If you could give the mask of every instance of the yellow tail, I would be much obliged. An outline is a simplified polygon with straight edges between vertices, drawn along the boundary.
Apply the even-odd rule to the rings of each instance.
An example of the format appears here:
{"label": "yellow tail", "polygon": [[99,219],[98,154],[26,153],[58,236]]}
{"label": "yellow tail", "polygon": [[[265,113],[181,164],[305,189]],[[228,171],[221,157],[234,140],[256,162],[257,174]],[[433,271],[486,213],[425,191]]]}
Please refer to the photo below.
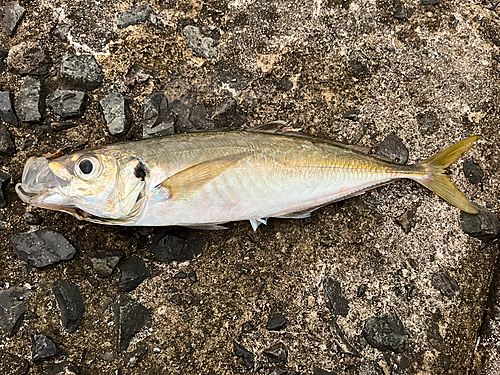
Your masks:
{"label": "yellow tail", "polygon": [[421,167],[429,173],[422,177],[417,177],[413,179],[429,189],[452,205],[467,213],[478,214],[478,209],[475,204],[468,200],[464,193],[457,188],[445,173],[445,169],[459,159],[462,154],[469,150],[480,137],[478,136],[472,136],[457,143],[431,157],[420,164]]}

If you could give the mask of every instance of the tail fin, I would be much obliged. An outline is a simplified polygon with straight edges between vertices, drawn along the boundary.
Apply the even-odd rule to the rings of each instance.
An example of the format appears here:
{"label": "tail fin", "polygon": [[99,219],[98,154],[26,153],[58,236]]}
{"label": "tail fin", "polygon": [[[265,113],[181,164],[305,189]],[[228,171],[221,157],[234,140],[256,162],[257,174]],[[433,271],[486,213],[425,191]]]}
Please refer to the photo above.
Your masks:
{"label": "tail fin", "polygon": [[478,136],[472,136],[457,143],[431,157],[420,164],[421,167],[429,173],[424,178],[415,178],[415,180],[448,202],[461,210],[475,215],[479,212],[476,205],[469,201],[467,197],[452,182],[445,173],[445,169],[459,159],[462,154],[469,150],[480,137]]}

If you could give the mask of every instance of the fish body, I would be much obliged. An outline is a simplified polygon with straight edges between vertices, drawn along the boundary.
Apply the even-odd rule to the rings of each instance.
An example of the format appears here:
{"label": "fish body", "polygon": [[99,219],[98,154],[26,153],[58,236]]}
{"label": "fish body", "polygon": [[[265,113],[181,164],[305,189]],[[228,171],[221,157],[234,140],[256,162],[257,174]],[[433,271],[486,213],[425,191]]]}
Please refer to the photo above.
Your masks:
{"label": "fish body", "polygon": [[477,213],[477,208],[453,184],[444,173],[444,169],[459,158],[479,137],[471,137],[456,144],[420,164],[403,166],[363,153],[350,146],[331,141],[301,137],[255,132],[218,132],[176,135],[111,145],[79,152],[52,160],[33,158],[27,162],[21,183],[15,188],[21,198],[31,205],[70,213],[83,220],[110,224],[134,226],[164,226],[173,225],[209,227],[232,221],[250,220],[254,229],[269,217],[302,218],[317,208],[333,202],[357,195],[381,185],[403,178],[412,179],[429,188],[452,204],[467,212]]}

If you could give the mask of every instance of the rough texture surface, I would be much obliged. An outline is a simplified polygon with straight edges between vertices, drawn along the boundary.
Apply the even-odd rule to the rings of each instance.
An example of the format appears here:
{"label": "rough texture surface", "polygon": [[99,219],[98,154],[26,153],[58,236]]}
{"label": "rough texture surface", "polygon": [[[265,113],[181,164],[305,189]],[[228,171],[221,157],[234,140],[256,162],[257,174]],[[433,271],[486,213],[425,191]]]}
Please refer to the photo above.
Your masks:
{"label": "rough texture surface", "polygon": [[[78,1],[21,1],[27,11],[12,37],[0,34],[0,44],[7,49],[41,40],[52,64],[47,73],[37,77],[49,93],[71,84],[89,93],[88,105],[82,117],[74,119],[71,126],[51,126],[54,120],[50,113],[38,123],[25,123],[18,110],[20,126],[5,124],[16,145],[16,155],[0,155],[0,169],[13,177],[4,187],[6,206],[0,210],[0,289],[30,288],[29,311],[18,332],[0,340],[0,350],[29,362],[28,374],[45,374],[47,365],[68,360],[84,374],[247,374],[250,364],[256,374],[282,373],[277,368],[301,374],[465,374],[475,361],[478,375],[498,371],[498,352],[486,348],[499,337],[495,321],[482,321],[498,249],[494,217],[499,213],[500,169],[500,36],[499,8],[494,1],[430,1],[410,0],[403,2],[390,0],[266,1],[209,0],[149,1],[157,20],[118,29],[118,15],[144,3],[126,0]],[[163,92],[176,118],[175,131],[242,129],[276,120],[287,120],[286,128],[376,149],[391,132],[401,141],[396,150],[409,150],[408,165],[424,159],[468,135],[481,134],[482,140],[449,171],[454,181],[474,202],[491,212],[474,221],[467,217],[465,229],[489,242],[465,234],[459,211],[411,181],[398,181],[356,198],[324,207],[303,221],[271,219],[254,234],[248,222],[230,223],[225,231],[109,227],[81,222],[63,213],[34,210],[43,220],[37,226],[25,222],[26,205],[17,198],[14,189],[27,158],[141,138],[144,98],[155,92]],[[123,251],[125,259],[135,256],[145,261],[152,275],[126,294],[153,323],[138,327],[133,307],[118,323],[132,331],[117,331],[113,307],[121,292],[118,271],[103,279],[95,276],[90,255],[91,251]],[[63,235],[78,250],[73,259],[40,269],[26,267],[9,244],[12,236],[46,228]],[[78,285],[85,302],[85,312],[79,329],[69,335],[61,325],[51,285],[62,278]],[[362,333],[369,318],[397,315],[409,342],[393,348],[404,352],[382,351],[368,344]],[[112,92],[119,92],[128,99],[133,116],[130,131],[111,137],[98,102]],[[52,338],[63,351],[56,357],[34,362],[31,353],[31,333]],[[338,282],[349,308],[346,316],[335,315],[322,285],[327,277]],[[17,98],[23,77],[9,65],[0,77],[2,90]],[[141,84],[125,85],[126,72],[136,63],[156,73]],[[287,361],[273,365],[263,352],[279,341],[287,348]],[[287,326],[278,331],[265,329],[270,316],[286,316]],[[469,179],[475,172],[461,164],[471,158],[484,174],[476,184]],[[128,355],[142,345],[147,347],[133,368],[127,367]],[[476,344],[489,323],[492,338],[483,339],[474,358]],[[234,342],[246,350],[243,360],[235,354]],[[174,278],[180,272],[197,277]],[[18,67],[30,66],[18,58]],[[9,55],[23,57],[16,49]],[[71,56],[86,56],[83,62]]]}

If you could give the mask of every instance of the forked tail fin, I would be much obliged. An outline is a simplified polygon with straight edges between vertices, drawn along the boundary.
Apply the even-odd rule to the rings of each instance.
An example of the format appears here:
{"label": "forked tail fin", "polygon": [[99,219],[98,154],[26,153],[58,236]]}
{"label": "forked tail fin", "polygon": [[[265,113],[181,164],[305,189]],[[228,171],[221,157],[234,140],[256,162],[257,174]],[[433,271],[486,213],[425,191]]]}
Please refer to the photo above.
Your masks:
{"label": "forked tail fin", "polygon": [[476,135],[463,140],[451,146],[420,163],[421,167],[429,173],[422,177],[413,179],[418,182],[454,206],[467,213],[476,214],[479,212],[475,204],[468,200],[464,193],[457,188],[445,173],[445,169],[459,159],[462,154],[469,150],[480,137]]}

